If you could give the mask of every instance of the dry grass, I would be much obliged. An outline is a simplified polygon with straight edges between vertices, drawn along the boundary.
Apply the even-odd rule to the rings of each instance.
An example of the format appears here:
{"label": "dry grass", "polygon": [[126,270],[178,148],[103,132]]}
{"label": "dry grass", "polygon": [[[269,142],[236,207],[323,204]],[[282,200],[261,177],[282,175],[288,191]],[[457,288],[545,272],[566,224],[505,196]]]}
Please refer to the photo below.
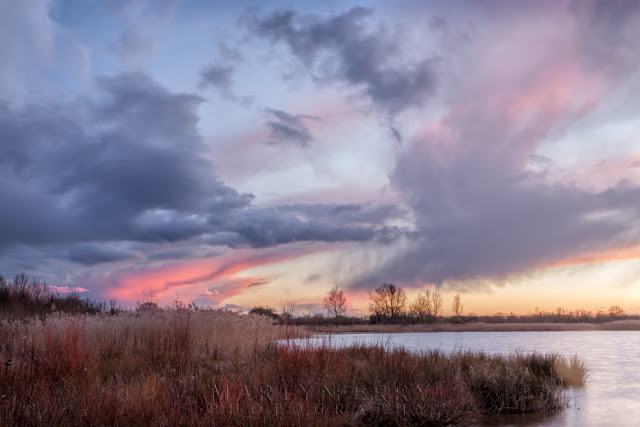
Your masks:
{"label": "dry grass", "polygon": [[585,385],[589,370],[585,363],[579,359],[577,355],[566,358],[557,356],[554,361],[554,369],[562,380],[564,385],[568,387],[581,387]]}
{"label": "dry grass", "polygon": [[333,325],[311,326],[305,326],[312,333],[394,333],[427,332],[517,332],[540,331],[587,331],[610,330],[640,330],[640,320],[621,320],[604,323],[487,323],[469,323],[463,324],[445,323],[396,325],[392,324],[360,325],[345,325],[337,326]]}
{"label": "dry grass", "polygon": [[491,356],[480,353],[460,353],[449,355],[433,352],[420,355],[397,349],[357,346],[341,349],[295,345],[288,339],[303,336],[305,331],[291,327],[275,326],[265,317],[210,310],[162,310],[154,312],[100,317],[49,317],[46,321],[0,322],[0,358],[12,361],[9,366],[0,365],[0,425],[231,425],[467,425],[476,421],[483,412],[536,411],[559,409],[565,406],[562,375],[575,375],[581,365],[578,359],[561,364],[556,356],[525,355]]}

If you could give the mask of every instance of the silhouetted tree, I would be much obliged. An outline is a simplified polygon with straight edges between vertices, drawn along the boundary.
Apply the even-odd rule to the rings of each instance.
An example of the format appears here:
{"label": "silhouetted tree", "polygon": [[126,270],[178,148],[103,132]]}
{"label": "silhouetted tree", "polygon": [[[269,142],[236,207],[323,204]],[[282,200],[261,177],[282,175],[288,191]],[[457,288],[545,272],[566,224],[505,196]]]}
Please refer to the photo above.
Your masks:
{"label": "silhouetted tree", "polygon": [[453,299],[452,305],[452,309],[455,316],[458,317],[462,316],[463,312],[463,306],[461,302],[460,294],[456,294]]}
{"label": "silhouetted tree", "polygon": [[420,294],[416,297],[415,301],[411,304],[410,309],[410,313],[422,320],[429,319],[433,316],[433,310],[431,294],[431,290],[426,290],[424,295]]}
{"label": "silhouetted tree", "polygon": [[378,286],[370,295],[371,302],[370,303],[369,308],[372,313],[379,316],[384,316],[390,319],[394,319],[395,318],[404,311],[406,303],[406,293],[404,289],[397,287],[393,284],[385,283],[385,284]]}
{"label": "silhouetted tree", "polygon": [[611,316],[621,316],[625,314],[625,312],[621,307],[617,305],[614,305],[610,307],[608,311]]}
{"label": "silhouetted tree", "polygon": [[434,289],[434,290],[431,294],[431,304],[433,312],[433,315],[436,319],[440,313],[441,313],[443,305],[443,299],[441,293],[439,289]]}
{"label": "silhouetted tree", "polygon": [[297,311],[297,304],[296,300],[291,299],[287,297],[282,299],[280,304],[281,308],[281,315],[283,320],[287,321],[292,319],[296,317]]}
{"label": "silhouetted tree", "polygon": [[346,298],[342,290],[341,290],[336,286],[331,289],[325,297],[323,301],[323,305],[327,312],[332,316],[336,318],[345,314],[346,312]]}

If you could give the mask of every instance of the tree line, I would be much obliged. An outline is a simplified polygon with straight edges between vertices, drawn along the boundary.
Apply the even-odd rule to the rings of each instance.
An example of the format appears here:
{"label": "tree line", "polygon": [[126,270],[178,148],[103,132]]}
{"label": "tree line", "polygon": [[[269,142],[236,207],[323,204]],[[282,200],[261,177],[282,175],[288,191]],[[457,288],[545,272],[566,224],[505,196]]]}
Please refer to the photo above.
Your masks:
{"label": "tree line", "polygon": [[328,291],[322,302],[324,313],[302,316],[297,316],[297,307],[295,301],[288,299],[283,300],[280,314],[275,308],[264,306],[254,307],[249,313],[268,316],[279,322],[310,325],[333,324],[338,325],[361,324],[425,324],[443,321],[457,323],[471,323],[475,322],[494,323],[598,323],[623,319],[638,319],[640,316],[627,314],[619,305],[613,305],[608,310],[595,313],[583,310],[568,311],[560,307],[550,312],[536,310],[535,314],[520,315],[513,313],[508,314],[500,313],[493,315],[466,315],[460,294],[454,295],[451,301],[451,316],[446,316],[443,312],[445,305],[441,291],[437,289],[428,289],[418,294],[412,302],[408,301],[406,290],[392,283],[384,283],[369,293],[369,317],[347,316],[347,297],[340,288],[335,287]]}

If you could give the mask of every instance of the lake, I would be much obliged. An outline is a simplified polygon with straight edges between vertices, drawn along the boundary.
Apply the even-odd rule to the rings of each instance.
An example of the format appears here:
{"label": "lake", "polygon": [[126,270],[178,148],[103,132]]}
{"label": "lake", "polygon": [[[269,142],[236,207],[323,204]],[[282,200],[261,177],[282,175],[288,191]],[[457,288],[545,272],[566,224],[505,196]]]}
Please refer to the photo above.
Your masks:
{"label": "lake", "polygon": [[459,350],[479,350],[489,353],[507,354],[520,350],[528,352],[556,353],[568,356],[576,354],[590,367],[586,387],[567,390],[573,405],[563,412],[552,414],[530,414],[497,417],[490,425],[504,426],[640,426],[640,331],[565,331],[561,332],[462,332],[363,334],[344,334],[311,338],[313,342],[318,343],[329,340],[332,346],[338,347],[357,343],[380,344],[388,347],[401,346],[411,351],[440,350],[444,352]]}

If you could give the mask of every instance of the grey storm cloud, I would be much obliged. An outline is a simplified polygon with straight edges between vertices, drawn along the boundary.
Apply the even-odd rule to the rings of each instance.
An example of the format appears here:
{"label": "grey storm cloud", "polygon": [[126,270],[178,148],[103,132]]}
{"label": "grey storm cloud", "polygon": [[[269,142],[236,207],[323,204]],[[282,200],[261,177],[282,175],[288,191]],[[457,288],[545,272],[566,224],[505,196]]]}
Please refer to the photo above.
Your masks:
{"label": "grey storm cloud", "polygon": [[[537,107],[535,119],[524,121],[509,120],[503,112],[509,108],[512,92],[499,81],[490,81],[479,66],[467,83],[478,90],[471,94],[463,90],[451,89],[452,105],[466,105],[463,110],[453,112],[441,124],[445,130],[415,137],[399,156],[390,177],[392,187],[405,198],[415,217],[415,233],[407,234],[409,247],[353,281],[352,286],[368,287],[388,280],[416,286],[431,283],[459,286],[465,281],[498,280],[584,254],[637,245],[640,240],[640,188],[622,181],[601,192],[578,186],[575,182],[556,179],[549,174],[560,169],[553,160],[535,153],[550,132],[558,133],[583,116],[578,107],[551,108],[543,102]],[[634,55],[634,65],[625,54],[603,69],[601,65],[612,58],[609,51],[625,50],[631,23],[640,18],[636,12],[635,20],[628,18],[628,2],[612,2],[611,7],[620,6],[616,14],[607,7],[606,15],[576,14],[576,28],[591,37],[599,37],[592,30],[615,41],[606,52],[582,44],[582,38],[575,35],[577,60],[585,66],[606,74],[607,81],[616,82],[625,77],[624,70],[638,70],[640,55]],[[609,22],[601,28],[588,23],[601,22],[606,16]],[[528,173],[530,164],[542,169],[542,173]],[[491,109],[486,108],[485,99],[495,101]],[[590,12],[599,9],[592,2]],[[523,13],[515,8],[508,13]],[[536,64],[552,67],[558,64]]]}
{"label": "grey storm cloud", "polygon": [[326,242],[344,242],[353,241],[357,242],[376,241],[386,243],[399,237],[402,232],[396,227],[371,224],[361,225],[344,222],[340,223],[317,220],[304,220],[293,214],[277,208],[256,208],[239,211],[224,227],[224,231],[213,235],[207,240],[213,244],[222,244],[232,247],[249,247],[262,248],[297,242],[319,241]]}
{"label": "grey storm cloud", "polygon": [[[481,167],[459,162],[443,163],[434,152],[412,149],[400,157],[391,178],[393,186],[406,197],[417,219],[415,232],[407,235],[410,241],[410,248],[354,280],[352,285],[366,287],[386,281],[398,281],[403,284],[419,286],[426,282],[440,284],[448,282],[453,285],[465,280],[500,279],[515,273],[527,271],[587,252],[593,252],[637,244],[640,234],[640,188],[628,188],[622,185],[602,192],[592,193],[570,185],[551,184],[538,174],[514,179],[506,169],[494,166],[495,172],[491,175]],[[494,153],[484,153],[485,160]],[[505,156],[504,163],[514,160]]]}
{"label": "grey storm cloud", "polygon": [[437,61],[433,58],[403,58],[400,37],[384,28],[370,24],[368,18],[373,14],[371,9],[356,7],[344,13],[327,17],[310,14],[300,15],[292,10],[279,11],[266,16],[250,15],[247,20],[249,28],[254,34],[267,38],[274,43],[284,43],[295,57],[320,81],[338,81],[361,90],[381,110],[393,115],[409,108],[422,106],[435,91]]}
{"label": "grey storm cloud", "polygon": [[436,151],[435,141],[423,141],[400,156],[390,178],[393,186],[404,195],[416,216],[415,232],[408,235],[411,248],[355,280],[353,286],[369,286],[373,283],[396,280],[407,284],[420,285],[426,282],[440,284],[487,278],[500,279],[515,273],[527,271],[587,252],[593,252],[637,244],[640,238],[640,188],[629,188],[623,185],[595,193],[572,186],[549,182],[544,175],[515,176],[507,165],[515,162],[517,153],[489,147],[468,146],[473,162],[463,156],[445,161]]}
{"label": "grey storm cloud", "polygon": [[220,180],[210,159],[209,149],[198,132],[198,119],[195,110],[203,99],[193,95],[170,92],[144,74],[130,73],[98,79],[99,96],[69,105],[44,104],[13,108],[0,103],[0,174],[0,200],[4,201],[0,214],[0,253],[19,246],[42,247],[68,244],[68,260],[88,265],[139,256],[110,242],[137,242],[156,243],[185,241],[196,238],[230,246],[263,247],[299,241],[362,241],[390,235],[389,229],[377,224],[338,223],[312,219],[303,221],[284,210],[260,208],[252,204],[253,195],[240,193]]}
{"label": "grey storm cloud", "polygon": [[107,263],[141,258],[141,252],[119,247],[112,244],[104,243],[81,243],[72,246],[68,252],[68,257],[71,261],[91,266],[102,263]]}
{"label": "grey storm cloud", "polygon": [[304,148],[309,147],[313,138],[307,126],[304,122],[306,120],[318,120],[317,117],[306,115],[293,115],[280,110],[268,109],[266,111],[272,118],[272,120],[267,121],[266,124],[270,132],[270,139],[267,143],[272,145],[285,144],[292,144]]}
{"label": "grey storm cloud", "polygon": [[395,205],[367,205],[351,203],[293,203],[279,206],[280,210],[294,213],[307,219],[319,220],[327,222],[345,222],[353,224],[368,224],[383,223],[389,220],[400,218],[405,214],[400,208]]}

